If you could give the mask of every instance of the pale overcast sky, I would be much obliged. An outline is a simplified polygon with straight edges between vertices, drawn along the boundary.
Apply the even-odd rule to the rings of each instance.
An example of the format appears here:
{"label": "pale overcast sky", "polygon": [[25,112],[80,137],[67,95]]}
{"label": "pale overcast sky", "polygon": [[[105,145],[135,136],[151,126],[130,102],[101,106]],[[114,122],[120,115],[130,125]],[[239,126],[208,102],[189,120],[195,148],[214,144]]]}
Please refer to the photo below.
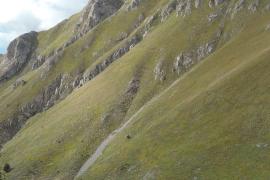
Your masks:
{"label": "pale overcast sky", "polygon": [[45,30],[55,25],[75,13],[79,11],[87,4],[88,0],[0,0],[0,53],[5,53],[7,47],[10,41],[17,37],[18,35],[34,30],[36,31]]}

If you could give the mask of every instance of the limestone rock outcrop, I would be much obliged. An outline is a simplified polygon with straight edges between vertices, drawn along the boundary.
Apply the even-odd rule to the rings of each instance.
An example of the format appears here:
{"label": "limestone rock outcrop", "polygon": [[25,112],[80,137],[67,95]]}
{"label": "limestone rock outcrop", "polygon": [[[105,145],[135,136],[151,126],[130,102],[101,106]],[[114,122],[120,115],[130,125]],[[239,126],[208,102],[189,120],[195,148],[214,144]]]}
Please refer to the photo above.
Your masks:
{"label": "limestone rock outcrop", "polygon": [[245,2],[245,0],[240,0],[236,2],[234,7],[231,13],[231,17],[234,18],[235,15],[244,8]]}
{"label": "limestone rock outcrop", "polygon": [[217,6],[223,3],[224,2],[226,1],[224,0],[209,0],[209,7],[211,8],[215,6]]}
{"label": "limestone rock outcrop", "polygon": [[121,47],[115,51],[108,57],[103,61],[95,66],[95,67],[93,70],[92,68],[87,70],[86,71],[83,75],[82,79],[81,80],[77,80],[75,84],[73,85],[78,86],[80,86],[84,84],[86,82],[92,79],[102,72],[111,64],[115,61],[120,58],[128,52],[134,47],[142,40],[140,36],[139,35],[135,35],[130,39]]}
{"label": "limestone rock outcrop", "polygon": [[176,8],[177,16],[182,16],[184,17],[191,14],[192,10],[192,1],[190,0],[186,0],[178,2],[178,4]]}
{"label": "limestone rock outcrop", "polygon": [[[68,94],[70,94],[72,90],[70,76],[66,74],[62,75],[60,75],[50,84],[41,91],[32,101],[25,104],[19,107],[17,112],[11,117],[8,120],[0,122],[0,144],[3,144],[9,140],[21,129],[28,119],[37,114],[38,113],[42,112],[50,108],[56,103],[60,100],[65,98]],[[23,85],[27,82],[23,80],[17,80],[15,84],[13,84],[13,87]]]}
{"label": "limestone rock outcrop", "polygon": [[130,11],[137,8],[140,4],[142,0],[133,0],[128,4],[126,9],[129,11]]}
{"label": "limestone rock outcrop", "polygon": [[177,1],[175,0],[171,2],[165,6],[161,12],[161,20],[162,22],[167,19],[168,16],[176,9]]}
{"label": "limestone rock outcrop", "polygon": [[253,13],[257,11],[259,4],[259,0],[255,0],[252,2],[251,3],[248,7],[249,10],[253,12]]}
{"label": "limestone rock outcrop", "polygon": [[176,58],[176,59],[173,65],[173,72],[175,72],[179,75],[188,70],[195,64],[202,60],[214,52],[217,47],[218,41],[219,40],[214,40],[210,42],[209,42],[198,47],[190,51],[185,52],[181,52]]}
{"label": "limestone rock outcrop", "polygon": [[0,67],[0,82],[10,79],[11,77],[15,75],[22,70],[30,59],[37,46],[38,43],[37,38],[37,32],[32,31],[32,32],[24,34],[12,41],[8,47],[6,56],[4,58],[1,62]]}
{"label": "limestone rock outcrop", "polygon": [[123,4],[123,1],[121,0],[90,0],[87,6],[85,7],[75,30],[75,33],[81,35],[85,34],[91,29],[108,17],[112,15],[120,9]]}
{"label": "limestone rock outcrop", "polygon": [[199,8],[201,6],[202,2],[202,0],[195,0],[194,4],[195,8]]}
{"label": "limestone rock outcrop", "polygon": [[154,76],[155,80],[158,80],[162,82],[166,80],[166,72],[165,68],[164,61],[163,59],[160,59],[156,66],[154,70]]}
{"label": "limestone rock outcrop", "polygon": [[33,70],[38,68],[39,67],[45,62],[46,58],[45,56],[40,55],[36,57],[34,62],[32,64],[32,68]]}

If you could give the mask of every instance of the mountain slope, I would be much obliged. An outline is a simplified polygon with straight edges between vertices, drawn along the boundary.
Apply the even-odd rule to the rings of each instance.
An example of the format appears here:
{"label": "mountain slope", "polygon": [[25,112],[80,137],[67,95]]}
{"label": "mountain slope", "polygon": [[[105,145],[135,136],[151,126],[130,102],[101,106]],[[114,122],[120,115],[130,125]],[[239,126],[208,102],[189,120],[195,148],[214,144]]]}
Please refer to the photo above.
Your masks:
{"label": "mountain slope", "polygon": [[[269,106],[269,60],[270,47],[257,51],[248,51],[247,46],[257,41],[256,45],[260,46],[264,35],[244,45],[239,46],[237,40],[218,52],[178,81],[160,97],[143,107],[143,111],[136,115],[129,127],[115,139],[85,176],[85,179],[133,179],[151,177],[161,179],[176,179],[180,177],[184,179],[202,178],[211,179],[229,179],[233,178],[256,179],[267,179],[269,175],[269,151],[268,144],[269,114],[267,110]],[[251,52],[245,54],[247,58],[232,53],[224,58],[222,54],[237,47],[238,51]],[[132,140],[126,140],[126,134],[131,134]]]}
{"label": "mountain slope", "polygon": [[2,83],[0,87],[0,142],[4,145],[0,158],[0,168],[8,162],[14,170],[3,175],[8,179],[73,179],[83,165],[95,152],[100,145],[116,129],[122,129],[111,140],[97,159],[78,179],[232,179],[267,179],[269,175],[268,155],[269,101],[269,48],[270,36],[268,28],[269,24],[269,3],[265,1],[171,1],[163,0],[135,1],[126,1],[113,15],[89,29],[81,31],[78,36],[77,24],[92,2],[81,12],[48,31],[38,33],[38,44],[33,56],[24,67],[13,77]]}

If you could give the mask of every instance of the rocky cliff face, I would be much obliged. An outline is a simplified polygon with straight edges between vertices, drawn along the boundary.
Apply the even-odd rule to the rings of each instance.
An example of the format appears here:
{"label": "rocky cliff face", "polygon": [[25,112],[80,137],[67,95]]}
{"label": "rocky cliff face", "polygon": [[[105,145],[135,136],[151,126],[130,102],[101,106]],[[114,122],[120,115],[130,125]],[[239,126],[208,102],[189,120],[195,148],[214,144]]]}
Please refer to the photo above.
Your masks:
{"label": "rocky cliff face", "polygon": [[38,43],[37,38],[37,33],[35,32],[31,32],[22,35],[11,42],[7,50],[7,53],[0,65],[0,82],[6,80],[10,78],[22,70],[27,63],[30,59],[33,52],[36,48]]}
{"label": "rocky cliff face", "polygon": [[0,65],[2,61],[3,60],[4,56],[3,54],[0,54]]}
{"label": "rocky cliff face", "polygon": [[119,10],[123,3],[122,0],[90,0],[88,4],[83,11],[79,23],[78,23],[76,28],[75,31],[77,34],[82,35],[86,33],[95,26],[105,19],[113,14],[118,10]]}

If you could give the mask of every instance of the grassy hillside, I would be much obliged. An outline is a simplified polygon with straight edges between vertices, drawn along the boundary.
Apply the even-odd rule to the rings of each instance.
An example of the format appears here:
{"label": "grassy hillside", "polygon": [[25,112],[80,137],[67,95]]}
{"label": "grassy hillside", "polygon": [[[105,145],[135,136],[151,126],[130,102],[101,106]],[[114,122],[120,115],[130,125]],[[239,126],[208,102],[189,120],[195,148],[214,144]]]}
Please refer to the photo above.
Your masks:
{"label": "grassy hillside", "polygon": [[38,50],[39,54],[43,55],[47,55],[56,49],[63,45],[63,43],[71,37],[73,33],[74,28],[77,22],[79,21],[80,13],[74,15],[68,19],[60,23],[53,28],[47,31],[40,32],[38,37],[39,45]]}
{"label": "grassy hillside", "polygon": [[[67,74],[65,73],[73,74],[79,71],[87,69],[92,64],[100,58],[101,60],[107,57],[107,53],[119,43],[123,43],[116,40],[122,32],[126,32],[129,34],[136,30],[133,26],[140,14],[145,13],[145,14],[152,13],[151,8],[155,9],[157,8],[153,5],[155,1],[149,1],[139,10],[133,11],[127,15],[125,11],[118,13],[120,14],[104,22],[99,26],[91,31],[83,38],[73,44],[66,49],[56,65],[51,70],[45,79],[41,78],[42,68],[33,71],[28,68],[24,71],[6,83],[0,86],[1,101],[0,104],[0,122],[5,120],[17,111],[20,105],[31,101],[43,88],[47,86],[60,74]],[[70,36],[69,32],[73,31],[75,21],[78,15],[76,15],[65,21],[49,31],[39,33],[39,43],[38,50],[41,54],[50,52],[51,50],[55,50],[67,41]],[[25,86],[12,90],[11,85],[19,78],[23,79],[28,82]],[[159,4],[155,5],[159,7]],[[110,28],[112,27],[118,27],[116,28]]]}
{"label": "grassy hillside", "polygon": [[[219,8],[233,8],[236,1],[228,1],[228,3],[211,9],[205,1],[200,9],[192,7],[192,13],[186,17],[176,16],[175,10],[161,23],[162,16],[157,16],[146,37],[126,54],[111,65],[103,72],[80,88],[76,89],[66,98],[47,110],[32,117],[15,137],[5,144],[0,154],[0,168],[8,162],[14,169],[4,176],[8,179],[73,179],[83,164],[95,151],[100,144],[110,133],[132,117],[132,122],[109,145],[95,163],[80,179],[228,179],[268,179],[270,175],[269,156],[269,102],[270,34],[266,29],[270,16],[269,12],[262,10],[268,1],[261,1],[259,10],[253,13],[246,6],[253,1],[246,1],[245,8],[233,18],[228,15],[223,14],[211,23],[208,19],[209,14],[217,12]],[[147,21],[134,26],[142,14],[146,19],[162,11],[170,1],[147,0],[142,2],[138,9],[128,12],[122,9],[90,31],[86,35],[64,50],[63,54],[45,78],[41,79],[42,67],[35,70],[27,69],[22,73],[0,86],[0,122],[6,120],[17,111],[19,106],[30,101],[60,74],[73,74],[77,71],[83,71],[94,66],[105,59],[136,33],[140,33]],[[50,30],[39,33],[38,53],[46,55],[58,48],[72,36],[73,28],[81,14],[77,14]],[[217,34],[220,34],[215,52],[180,74],[174,73],[173,68],[177,56],[183,52],[193,52],[199,47],[217,39]],[[126,95],[133,79],[139,79],[139,88],[132,98]],[[166,77],[164,81],[155,80],[155,69],[160,62]],[[14,90],[11,86],[19,77],[27,81],[25,85]],[[127,33],[127,39],[119,41],[119,35],[123,32]],[[126,139],[129,134],[132,139]]]}
{"label": "grassy hillside", "polygon": [[[269,155],[269,115],[268,111],[270,98],[269,93],[269,63],[270,49],[267,44],[270,39],[269,33],[263,33],[258,29],[250,33],[252,27],[248,28],[245,33],[226,45],[183,77],[176,81],[162,96],[148,104],[141,113],[137,115],[132,124],[105,150],[104,154],[82,179],[142,179],[147,177],[151,179],[192,179],[196,178],[203,179],[269,179]],[[131,140],[126,139],[127,134],[132,136]],[[250,34],[252,38],[246,39]]]}

